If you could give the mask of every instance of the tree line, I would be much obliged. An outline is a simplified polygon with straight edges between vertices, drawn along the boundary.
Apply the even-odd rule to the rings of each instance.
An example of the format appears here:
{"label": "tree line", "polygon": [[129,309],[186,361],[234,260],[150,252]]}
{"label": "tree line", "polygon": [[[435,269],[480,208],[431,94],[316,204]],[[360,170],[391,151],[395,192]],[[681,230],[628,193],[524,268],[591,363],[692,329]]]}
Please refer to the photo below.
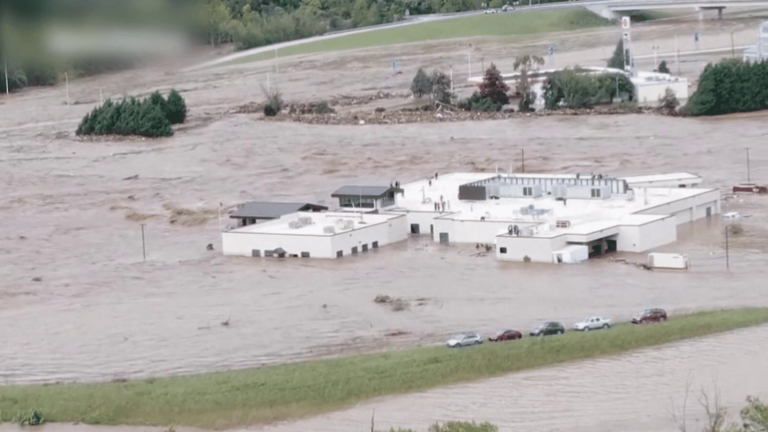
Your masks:
{"label": "tree line", "polygon": [[698,88],[689,99],[687,104],[684,108],[685,113],[693,116],[726,114],[730,113],[745,112],[768,109],[768,62],[764,61],[756,62],[744,61],[736,59],[726,59],[716,64],[708,64],[700,74]]}
{"label": "tree line", "polygon": [[84,116],[76,131],[76,135],[132,135],[148,137],[167,137],[173,135],[171,125],[185,122],[188,111],[185,101],[176,90],[172,90],[166,100],[158,91],[143,100],[132,98],[116,102],[108,100]]}
{"label": "tree line", "polygon": [[[428,96],[433,104],[451,105],[467,111],[499,111],[510,102],[511,98],[518,98],[517,110],[521,112],[531,112],[538,95],[532,88],[531,77],[544,62],[543,58],[533,55],[524,55],[516,58],[513,68],[518,71],[516,87],[512,89],[506,84],[499,69],[492,63],[484,74],[483,80],[478,89],[470,97],[460,100],[452,92],[449,78],[443,73],[435,71],[429,76],[423,69],[419,69],[412,82],[411,91],[417,98]],[[633,101],[635,94],[634,86],[629,78],[622,73],[613,73],[591,74],[579,67],[565,69],[552,73],[545,81],[542,88],[546,108],[552,110],[560,108],[587,108],[603,102],[609,102],[617,98],[628,101]]]}

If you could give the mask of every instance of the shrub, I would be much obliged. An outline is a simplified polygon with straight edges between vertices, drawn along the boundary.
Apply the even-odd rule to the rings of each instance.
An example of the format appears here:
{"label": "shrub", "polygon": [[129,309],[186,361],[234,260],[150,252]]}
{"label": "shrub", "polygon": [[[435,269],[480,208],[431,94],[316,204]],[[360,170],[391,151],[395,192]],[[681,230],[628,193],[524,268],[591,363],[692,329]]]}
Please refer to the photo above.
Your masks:
{"label": "shrub", "polygon": [[674,91],[670,88],[666,88],[665,93],[663,97],[659,99],[658,109],[665,112],[670,113],[674,112],[680,104],[678,100]]}
{"label": "shrub", "polygon": [[728,59],[717,64],[708,64],[700,74],[698,90],[688,99],[687,110],[692,116],[711,115],[762,110],[768,108],[768,62],[745,62],[738,60]]}
{"label": "shrub", "polygon": [[548,78],[543,87],[545,103],[548,109],[556,109],[561,106],[577,109],[590,107],[597,103],[607,100],[611,100],[616,94],[618,81],[618,90],[620,94],[625,94],[630,101],[634,99],[634,87],[629,78],[622,74],[608,74],[592,75],[583,73],[580,69],[566,69],[556,72]]}
{"label": "shrub", "polygon": [[167,119],[171,124],[177,124],[184,123],[186,119],[188,111],[185,101],[175,89],[172,89],[168,97],[164,112]]}
{"label": "shrub", "polygon": [[[19,90],[27,86],[27,78],[25,73],[23,69],[17,68],[9,68],[8,73],[8,91],[14,91]],[[6,91],[6,83],[5,78],[3,75],[0,79],[0,92],[5,93]]]}
{"label": "shrub", "polygon": [[501,105],[495,103],[489,99],[481,97],[479,93],[475,92],[470,97],[459,102],[458,107],[463,110],[468,111],[495,112],[500,111],[502,107]]}
{"label": "shrub", "polygon": [[322,101],[314,108],[313,112],[316,114],[327,114],[336,113],[335,109],[330,106],[327,101]]}
{"label": "shrub", "polygon": [[101,106],[94,109],[83,118],[76,131],[76,135],[135,135],[149,137],[156,137],[171,136],[173,132],[168,120],[160,107],[152,102],[151,98],[141,101],[132,98],[116,103],[108,100]]}
{"label": "shrub", "polygon": [[485,72],[483,81],[480,85],[480,97],[491,100],[492,102],[503,106],[509,103],[509,97],[507,94],[509,88],[503,80],[500,72],[493,62]]}
{"label": "shrub", "polygon": [[657,72],[658,71],[660,73],[665,73],[670,74],[671,72],[665,60],[664,60],[659,64]]}
{"label": "shrub", "polygon": [[428,432],[498,432],[498,428],[496,426],[486,422],[478,424],[471,422],[450,421],[442,424],[436,423],[431,426],[428,430]]}
{"label": "shrub", "polygon": [[24,70],[27,80],[27,85],[32,86],[51,86],[57,83],[59,75],[56,66],[50,63],[35,63],[35,64],[24,65]]}
{"label": "shrub", "polygon": [[267,101],[264,107],[264,116],[275,116],[281,111],[283,104],[281,93],[277,90],[267,90],[262,87],[262,91],[267,99]]}
{"label": "shrub", "polygon": [[433,84],[431,78],[420,68],[417,72],[412,82],[410,89],[414,96],[420,98],[431,93]]}
{"label": "shrub", "polygon": [[25,412],[21,412],[15,416],[12,420],[13,423],[17,423],[21,426],[29,425],[30,426],[40,425],[46,422],[44,417],[40,413],[40,412],[34,409]]}

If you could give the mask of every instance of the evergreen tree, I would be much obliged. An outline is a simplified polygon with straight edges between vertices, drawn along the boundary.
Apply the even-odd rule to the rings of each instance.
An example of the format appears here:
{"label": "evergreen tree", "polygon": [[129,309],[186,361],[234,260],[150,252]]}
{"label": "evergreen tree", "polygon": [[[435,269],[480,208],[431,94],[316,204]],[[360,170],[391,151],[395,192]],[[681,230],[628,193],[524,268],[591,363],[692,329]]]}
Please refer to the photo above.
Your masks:
{"label": "evergreen tree", "polygon": [[485,72],[484,78],[479,88],[481,97],[489,100],[498,105],[505,105],[509,103],[509,97],[507,94],[509,88],[503,80],[499,71],[492,62],[490,66]]}
{"label": "evergreen tree", "polygon": [[658,68],[658,72],[661,73],[665,73],[670,74],[671,72],[665,60],[664,60],[659,64]]}
{"label": "evergreen tree", "polygon": [[174,89],[172,89],[168,97],[165,111],[166,117],[171,124],[175,124],[184,123],[188,113],[188,109],[184,100],[178,92]]}
{"label": "evergreen tree", "polygon": [[612,56],[607,63],[607,67],[617,69],[624,70],[625,60],[625,54],[623,51],[623,41],[620,39]]}
{"label": "evergreen tree", "polygon": [[432,79],[426,74],[422,68],[420,68],[414,78],[410,89],[416,98],[420,98],[431,93],[432,91]]}
{"label": "evergreen tree", "polygon": [[171,136],[173,133],[169,122],[162,111],[159,107],[149,102],[143,102],[141,108],[141,113],[136,126],[135,134],[137,135],[149,137],[158,137]]}

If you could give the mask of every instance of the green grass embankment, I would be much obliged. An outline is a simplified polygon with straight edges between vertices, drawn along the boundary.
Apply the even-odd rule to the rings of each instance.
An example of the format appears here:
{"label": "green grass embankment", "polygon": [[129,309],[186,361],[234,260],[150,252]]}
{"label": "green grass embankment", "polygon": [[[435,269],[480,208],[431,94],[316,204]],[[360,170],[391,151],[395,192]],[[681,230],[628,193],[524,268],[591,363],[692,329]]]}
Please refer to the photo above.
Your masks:
{"label": "green grass embankment", "polygon": [[673,316],[666,323],[640,326],[619,323],[611,329],[585,333],[568,332],[564,335],[537,339],[525,337],[520,341],[496,344],[486,343],[478,347],[455,349],[438,346],[226,372],[115,383],[33,386],[0,386],[0,416],[7,422],[19,412],[36,409],[49,421],[107,424],[129,424],[184,425],[208,428],[226,428],[298,418],[336,410],[348,405],[378,396],[414,392],[439,386],[501,375],[506,373],[571,361],[609,355],[761,324],[768,322],[768,309],[748,308]]}
{"label": "green grass embankment", "polygon": [[[478,36],[515,36],[554,32],[579,30],[610,25],[610,21],[582,8],[562,9],[474,15],[357,33],[283,48],[278,51],[279,57],[310,53],[356,49],[380,46],[456,38],[462,38]],[[272,59],[276,53],[270,51],[240,58],[217,66],[223,66]]]}

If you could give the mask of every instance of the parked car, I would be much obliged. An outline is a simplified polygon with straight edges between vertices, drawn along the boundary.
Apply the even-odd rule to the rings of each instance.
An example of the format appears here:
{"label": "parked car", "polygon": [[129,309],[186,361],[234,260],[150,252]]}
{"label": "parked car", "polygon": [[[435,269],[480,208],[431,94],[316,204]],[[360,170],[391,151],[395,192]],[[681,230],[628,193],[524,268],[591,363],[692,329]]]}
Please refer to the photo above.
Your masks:
{"label": "parked car", "polygon": [[607,329],[611,327],[612,319],[599,316],[593,316],[585,318],[578,322],[574,324],[574,330],[581,331],[587,331],[601,329]]}
{"label": "parked car", "polygon": [[561,334],[565,333],[565,328],[563,324],[559,322],[544,322],[531,331],[530,334],[532,336],[543,336]]}
{"label": "parked car", "polygon": [[658,308],[651,308],[643,311],[639,316],[633,317],[631,322],[634,324],[644,324],[658,322],[662,322],[668,319],[667,312],[662,309]]}
{"label": "parked car", "polygon": [[483,342],[483,338],[479,333],[475,332],[465,332],[454,336],[447,341],[447,346],[452,348],[457,347],[469,346],[474,345],[478,345]]}
{"label": "parked car", "polygon": [[494,14],[498,12],[494,9],[489,9],[484,11],[484,14]]}
{"label": "parked car", "polygon": [[522,339],[522,333],[518,331],[514,330],[502,330],[497,333],[494,337],[490,337],[488,341],[497,342],[513,340]]}

